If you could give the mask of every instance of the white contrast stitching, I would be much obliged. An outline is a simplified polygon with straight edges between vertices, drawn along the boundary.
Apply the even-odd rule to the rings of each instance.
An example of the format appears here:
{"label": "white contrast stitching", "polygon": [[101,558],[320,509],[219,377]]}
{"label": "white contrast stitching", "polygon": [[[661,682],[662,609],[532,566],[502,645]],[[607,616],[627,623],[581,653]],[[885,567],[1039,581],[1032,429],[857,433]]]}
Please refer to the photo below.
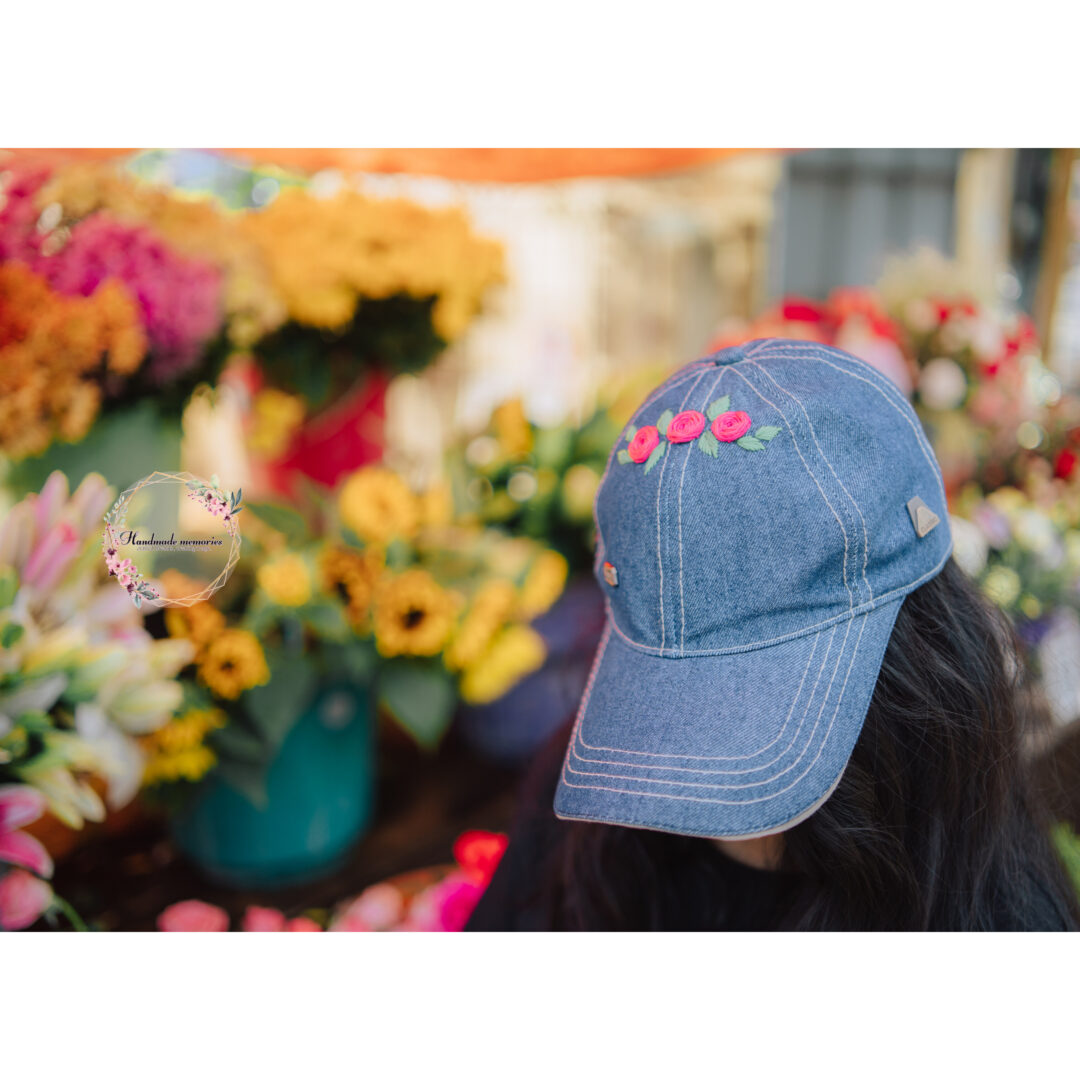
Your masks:
{"label": "white contrast stitching", "polygon": [[864,367],[870,373],[882,380],[883,385],[824,358],[816,351],[803,344],[792,342],[791,344],[778,347],[764,357],[781,356],[797,356],[804,359],[812,359],[831,367],[843,374],[866,383],[878,391],[893,408],[904,418],[915,434],[921,450],[937,479],[942,498],[946,499],[943,481],[939,467],[921,424],[911,418],[890,394],[894,394],[910,409],[910,403],[893,382],[868,363],[834,348],[828,350],[837,358],[851,361]]}
{"label": "white contrast stitching", "polygon": [[[803,636],[813,631],[875,609],[899,595],[906,595],[923,583],[939,573],[952,554],[952,540],[942,558],[936,566],[915,580],[879,595],[874,601],[868,601],[857,606],[854,610],[837,614],[819,622],[771,639],[766,639],[721,649],[686,652],[676,659],[691,659],[697,657],[723,655],[732,655],[774,645]],[[640,643],[629,637],[615,622],[613,614],[608,607],[608,619],[615,633],[629,645],[644,652],[659,655],[657,648]]]}
{"label": "white contrast stitching", "polygon": [[864,554],[862,572],[864,583],[869,593],[869,600],[874,600],[874,594],[867,577],[868,547],[868,533],[865,520],[859,505],[840,479],[817,439],[814,426],[808,412],[802,402],[797,396],[777,382],[770,373],[755,360],[749,362],[756,368],[778,388],[796,403],[802,411],[807,420],[815,446],[839,485],[858,513],[862,524],[862,529],[864,536]]}
{"label": "white contrast stitching", "polygon": [[[861,643],[862,631],[865,627],[866,618],[864,618],[848,669],[827,730],[816,755],[804,772],[797,777],[786,787],[769,795],[747,800],[728,800],[625,789],[601,785],[577,784],[568,780],[566,776],[567,770],[577,775],[586,775],[573,770],[569,765],[569,753],[564,763],[562,782],[568,787],[584,789],[609,791],[613,793],[672,800],[739,806],[771,801],[797,785],[812,770],[828,742],[829,735],[846,691],[847,682]],[[765,829],[789,819],[782,817],[773,822],[761,824],[760,828]],[[646,784],[651,781],[632,781]],[[623,777],[613,777],[617,779],[631,779]]]}
{"label": "white contrast stitching", "polygon": [[804,466],[839,525],[844,539],[844,557],[842,567],[842,576],[844,585],[849,595],[849,615],[855,608],[852,590],[846,578],[846,568],[849,547],[847,534],[844,524],[825,494],[820,484],[804,458],[795,435],[793,425],[782,410],[756,387],[750,381],[741,371],[734,369],[735,373],[764,401],[772,407],[784,420],[792,439],[793,444]]}
{"label": "white contrast stitching", "polygon": [[[678,496],[678,522],[679,554],[680,616],[680,653],[685,645],[685,622],[683,554],[682,501],[684,479],[687,466],[693,453],[687,453],[685,457],[681,475]],[[721,367],[720,371],[706,396],[710,401],[716,392],[724,375],[727,371],[727,367]]]}
{"label": "white contrast stitching", "polygon": [[[651,777],[639,778],[631,775],[603,773],[591,770],[576,770],[567,761],[567,767],[576,775],[601,776],[641,783],[652,783],[676,786],[691,786],[740,790],[767,785],[797,766],[811,746],[833,686],[836,674],[842,662],[851,626],[849,621],[845,631],[845,635],[829,684],[821,701],[819,712],[806,744],[789,766],[763,780],[744,783],[713,783],[663,780]],[[769,762],[746,770],[692,770],[678,770],[710,774],[737,775],[741,776],[764,770],[776,764],[795,746],[812,702],[816,696],[821,675],[827,665],[835,633],[834,629],[827,653],[810,698],[807,702],[793,736],[787,747]],[[597,763],[625,767],[630,767],[675,770],[664,766],[631,766],[615,761],[601,761]],[[571,755],[583,760],[580,756],[574,751]],[[574,742],[580,738],[580,733],[571,745],[573,751]]]}
{"label": "white contrast stitching", "polygon": [[[661,642],[660,649],[662,654],[664,650],[666,639],[666,623],[664,613],[662,547],[661,498],[664,477],[666,473],[666,468],[671,456],[671,443],[668,439],[661,470],[657,483],[657,550],[659,577],[659,610],[661,630]],[[683,398],[679,408],[680,413],[684,410],[687,402],[706,373],[703,369]],[[664,432],[660,435],[666,440],[668,435]]]}
{"label": "white contrast stitching", "polygon": [[[688,365],[672,376],[670,380],[657,389],[638,406],[633,415],[637,416],[646,408],[665,393],[681,385],[691,377],[699,367],[709,363],[705,360],[701,360]],[[597,538],[597,550],[594,562],[594,570],[599,567],[603,558],[605,547],[597,513],[596,501],[594,499],[593,510],[594,526]],[[602,487],[609,473],[623,435],[622,430],[610,449],[598,489]]]}
{"label": "white contrast stitching", "polygon": [[[788,715],[782,727],[770,742],[753,753],[746,755],[696,755],[653,753],[646,751],[632,750],[608,746],[590,744],[585,741],[582,732],[578,731],[576,741],[589,750],[613,752],[653,757],[668,757],[683,760],[720,761],[740,761],[756,757],[772,747],[784,735],[799,700],[822,634],[815,636],[799,687],[790,707]],[[834,627],[809,700],[813,701],[822,672],[826,667],[834,638],[836,628]],[[666,768],[663,766],[645,766],[656,768]],[[620,762],[607,762],[614,765]]]}

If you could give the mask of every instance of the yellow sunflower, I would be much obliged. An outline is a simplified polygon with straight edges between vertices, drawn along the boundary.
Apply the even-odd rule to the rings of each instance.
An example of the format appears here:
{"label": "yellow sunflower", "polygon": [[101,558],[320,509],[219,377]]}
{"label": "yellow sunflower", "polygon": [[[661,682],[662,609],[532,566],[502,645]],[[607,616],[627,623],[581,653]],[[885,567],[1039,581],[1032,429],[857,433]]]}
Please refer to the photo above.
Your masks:
{"label": "yellow sunflower", "polygon": [[139,738],[139,743],[145,754],[144,783],[149,785],[180,780],[197,781],[218,761],[213,751],[203,743],[208,732],[223,727],[227,720],[225,713],[217,708],[193,708],[175,718],[158,731]]}
{"label": "yellow sunflower", "polygon": [[383,656],[408,655],[433,656],[441,650],[453,627],[457,605],[454,595],[441,587],[427,571],[420,569],[409,569],[383,583],[376,592],[373,614],[374,629],[377,649]]}
{"label": "yellow sunflower", "polygon": [[367,467],[351,475],[343,487],[339,497],[338,506],[342,522],[362,539],[375,543],[386,543],[393,539],[410,539],[416,532],[420,523],[420,508],[416,497],[401,478],[389,470],[378,467]]}
{"label": "yellow sunflower", "polygon": [[526,417],[523,404],[520,398],[513,398],[499,405],[492,414],[492,421],[500,448],[507,458],[517,458],[525,456],[532,450],[533,442],[532,429]]}
{"label": "yellow sunflower", "polygon": [[510,582],[497,579],[486,583],[478,590],[465,616],[457,630],[446,652],[445,661],[449,670],[460,670],[474,663],[485,651],[498,631],[510,617],[514,610],[516,602],[515,590]]}
{"label": "yellow sunflower", "polygon": [[557,552],[549,550],[539,553],[522,584],[519,600],[519,611],[525,619],[532,619],[548,610],[561,595],[567,579],[569,567],[566,559]]}
{"label": "yellow sunflower", "polygon": [[170,636],[176,638],[186,638],[195,645],[197,653],[201,653],[225,628],[225,616],[209,602],[202,602],[186,608],[166,608],[165,613],[165,625]]}
{"label": "yellow sunflower", "polygon": [[277,604],[290,607],[297,607],[307,603],[311,596],[311,580],[307,565],[303,558],[298,554],[290,553],[262,565],[257,572],[258,584],[266,595]]}
{"label": "yellow sunflower", "polygon": [[481,657],[466,669],[461,679],[459,689],[464,701],[475,704],[489,703],[501,697],[526,675],[538,669],[546,658],[546,648],[542,637],[528,625],[516,624],[502,630]]}
{"label": "yellow sunflower", "polygon": [[288,447],[294,434],[303,421],[305,413],[304,398],[273,388],[262,389],[255,397],[252,406],[253,422],[248,439],[249,446],[258,453],[272,459],[281,456]]}
{"label": "yellow sunflower", "polygon": [[362,552],[338,548],[328,548],[322,554],[320,561],[324,588],[329,592],[337,594],[346,603],[348,620],[358,632],[366,632],[370,621],[371,604],[376,586],[385,566],[381,553],[374,549],[366,549]]}
{"label": "yellow sunflower", "polygon": [[228,629],[220,633],[207,647],[199,663],[198,672],[200,679],[215,693],[222,698],[234,700],[245,690],[269,681],[269,671],[262,648],[255,636],[248,631],[239,629]]}

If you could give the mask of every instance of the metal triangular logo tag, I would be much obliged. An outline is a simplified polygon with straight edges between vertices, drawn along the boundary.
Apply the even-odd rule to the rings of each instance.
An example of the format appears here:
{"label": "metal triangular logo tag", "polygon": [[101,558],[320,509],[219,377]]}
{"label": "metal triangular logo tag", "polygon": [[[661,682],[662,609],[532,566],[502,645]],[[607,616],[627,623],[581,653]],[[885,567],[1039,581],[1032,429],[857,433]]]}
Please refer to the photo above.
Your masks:
{"label": "metal triangular logo tag", "polygon": [[929,534],[940,522],[940,517],[917,496],[908,501],[907,507],[918,538],[922,538]]}

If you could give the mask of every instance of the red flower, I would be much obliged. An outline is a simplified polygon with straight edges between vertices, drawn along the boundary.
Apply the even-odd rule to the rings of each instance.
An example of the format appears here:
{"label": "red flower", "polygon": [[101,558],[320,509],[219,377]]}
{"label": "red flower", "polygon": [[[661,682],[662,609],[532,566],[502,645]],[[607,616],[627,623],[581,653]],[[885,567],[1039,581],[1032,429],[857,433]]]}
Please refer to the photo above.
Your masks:
{"label": "red flower", "polygon": [[1054,465],[1054,473],[1055,477],[1067,480],[1071,477],[1080,459],[1076,452],[1066,447],[1059,452]]}
{"label": "red flower", "polygon": [[711,425],[712,434],[721,442],[731,442],[735,441],[747,433],[751,426],[751,417],[744,411],[729,411],[718,415]]}
{"label": "red flower", "polygon": [[638,430],[629,444],[629,456],[634,463],[642,463],[647,460],[660,441],[659,431],[655,425],[646,425]]}
{"label": "red flower", "polygon": [[486,883],[491,879],[508,843],[508,838],[504,834],[473,830],[461,834],[455,842],[453,849],[454,857],[464,872],[472,878]]}
{"label": "red flower", "polygon": [[822,306],[812,301],[796,297],[792,297],[783,301],[781,309],[782,319],[791,322],[819,323],[825,319],[825,312]]}
{"label": "red flower", "polygon": [[702,413],[695,410],[683,411],[675,416],[668,426],[666,436],[671,443],[683,443],[692,441],[700,436],[705,427],[706,419]]}

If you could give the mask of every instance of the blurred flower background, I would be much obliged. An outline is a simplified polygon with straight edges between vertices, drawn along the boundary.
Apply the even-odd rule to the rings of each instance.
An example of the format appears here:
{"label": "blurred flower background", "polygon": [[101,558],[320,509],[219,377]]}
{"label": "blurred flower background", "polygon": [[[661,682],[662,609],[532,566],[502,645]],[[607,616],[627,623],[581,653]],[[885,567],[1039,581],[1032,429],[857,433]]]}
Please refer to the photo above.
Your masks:
{"label": "blurred flower background", "polygon": [[[612,447],[643,394],[675,367],[717,348],[765,335],[828,342],[864,358],[911,397],[946,473],[958,563],[1014,621],[1053,717],[1053,735],[1030,752],[1060,817],[1055,836],[1070,865],[1078,866],[1080,702],[1080,174],[1075,151],[297,151],[151,151],[111,156],[0,151],[0,927],[282,931],[460,930],[497,866],[522,769],[575,709],[603,623],[602,601],[592,581],[592,501]],[[132,606],[101,560],[102,517],[122,490],[156,470],[182,470],[244,492],[241,558],[223,588],[191,607]],[[154,550],[136,560],[152,589],[173,599],[201,592],[221,569],[207,553]],[[179,491],[136,525],[210,536],[216,525]]]}

